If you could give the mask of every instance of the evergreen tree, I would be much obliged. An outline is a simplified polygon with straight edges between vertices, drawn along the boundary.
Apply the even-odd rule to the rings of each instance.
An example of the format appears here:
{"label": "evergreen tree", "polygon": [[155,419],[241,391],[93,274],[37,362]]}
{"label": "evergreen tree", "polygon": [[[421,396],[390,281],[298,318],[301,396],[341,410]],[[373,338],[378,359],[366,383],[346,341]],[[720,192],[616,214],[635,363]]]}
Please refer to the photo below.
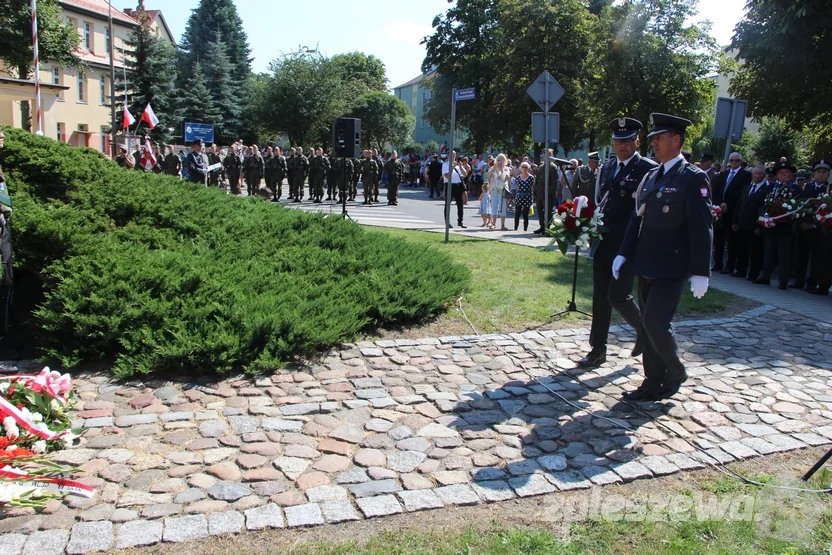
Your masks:
{"label": "evergreen tree", "polygon": [[182,92],[181,105],[184,122],[213,123],[217,127],[222,128],[223,122],[219,109],[214,104],[210,90],[206,84],[206,80],[200,62],[196,62],[191,70],[188,85]]}
{"label": "evergreen tree", "polygon": [[[127,69],[127,82],[116,82],[116,98],[123,98],[126,89],[129,109],[134,116],[139,119],[147,104],[151,106],[160,123],[149,133],[155,142],[169,143],[179,129],[181,120],[177,109],[175,85],[177,76],[176,67],[176,52],[173,47],[151,31],[149,26],[150,18],[140,3],[136,18],[141,24],[130,33],[126,41],[125,62]],[[170,129],[176,130],[171,133]]]}
{"label": "evergreen tree", "polygon": [[213,107],[219,112],[222,122],[215,124],[215,136],[218,143],[223,144],[229,144],[239,138],[242,131],[243,98],[235,94],[235,86],[232,75],[232,67],[227,56],[222,38],[218,36],[216,42],[209,42],[206,46],[206,57],[200,62],[205,78],[205,83],[210,93],[210,97]]}

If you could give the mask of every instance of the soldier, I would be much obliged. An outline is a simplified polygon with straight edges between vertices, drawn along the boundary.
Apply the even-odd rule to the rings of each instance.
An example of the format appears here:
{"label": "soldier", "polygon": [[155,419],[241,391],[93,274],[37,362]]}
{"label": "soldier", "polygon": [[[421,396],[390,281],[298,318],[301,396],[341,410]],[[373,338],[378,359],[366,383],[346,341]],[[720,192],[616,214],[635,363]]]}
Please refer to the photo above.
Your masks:
{"label": "soldier", "polygon": [[713,167],[714,159],[714,154],[705,152],[701,155],[700,160],[700,169],[705,172],[710,182],[713,182],[714,178],[719,174]]}
{"label": "soldier", "polygon": [[297,192],[295,189],[295,183],[293,176],[296,170],[297,158],[297,153],[296,148],[292,147],[289,155],[286,159],[288,184],[289,184],[289,195],[286,199],[291,200],[297,198]]}
{"label": "soldier", "polygon": [[329,169],[326,178],[326,186],[327,194],[326,201],[332,201],[336,196],[336,186],[338,178],[336,174],[335,163],[336,159],[333,148],[328,153]]}
{"label": "soldier", "polygon": [[230,187],[232,194],[238,195],[241,193],[240,188],[240,182],[239,182],[242,169],[243,161],[239,151],[239,144],[235,142],[231,147],[223,162],[223,166],[229,180]]}
{"label": "soldier", "polygon": [[371,159],[372,153],[370,150],[364,150],[361,162],[361,179],[364,198],[363,205],[372,205],[373,193],[373,184],[375,180],[376,165],[374,160]]}
{"label": "soldier", "polygon": [[357,196],[357,186],[360,179],[361,175],[362,160],[358,158],[353,157],[351,159],[353,170],[352,178],[349,183],[349,188],[348,201],[354,201]]}
{"label": "soldier", "polygon": [[[813,289],[809,289],[809,293],[825,296],[829,294],[829,290],[832,285],[832,235],[825,233],[822,236],[818,262],[819,269],[818,276],[818,283],[817,287]],[[832,163],[829,159],[823,159],[816,162],[812,165],[814,184],[814,191],[819,197],[821,194],[830,195],[830,184],[829,180]]]}
{"label": "soldier", "polygon": [[[12,211],[12,202],[2,169],[0,167],[0,262],[3,268],[2,282],[0,282],[0,336],[5,336],[8,331],[9,321],[11,313],[14,280],[13,275],[13,268],[12,235],[10,227],[10,222]],[[0,127],[0,151],[3,147],[5,138],[4,131]]]}
{"label": "soldier", "polygon": [[272,146],[268,146],[262,156],[264,163],[264,177],[266,188],[273,192],[274,192],[273,174],[273,164],[270,163],[274,157]]}
{"label": "soldier", "polygon": [[573,186],[577,196],[585,196],[590,199],[593,199],[595,195],[594,191],[597,178],[598,169],[600,164],[600,157],[597,151],[588,154],[588,164],[579,166],[576,170],[573,180]]}
{"label": "soldier", "polygon": [[388,176],[387,188],[388,192],[388,205],[397,205],[398,188],[402,180],[405,176],[405,168],[403,163],[398,158],[397,152],[394,150],[384,166],[384,170]]}
{"label": "soldier", "polygon": [[272,199],[273,202],[278,202],[282,195],[282,184],[287,172],[287,163],[286,159],[283,155],[282,151],[279,147],[275,147],[274,151],[274,155],[269,162],[272,171],[271,175],[273,196]]}
{"label": "soldier", "polygon": [[310,194],[313,199],[313,203],[321,203],[323,196],[324,179],[329,168],[329,163],[327,158],[323,156],[322,149],[319,148],[314,151],[313,155],[309,160],[309,182]]}
{"label": "soldier", "polygon": [[[208,159],[208,165],[211,166],[221,162],[221,161],[216,144],[212,144],[209,148],[207,157]],[[218,169],[209,172],[208,177],[208,185],[218,187],[219,185],[220,170]]]}
{"label": "soldier", "polygon": [[202,151],[204,144],[202,139],[196,139],[192,144],[192,149],[188,154],[183,165],[183,169],[188,173],[188,182],[204,184],[207,171],[204,157]]}
{"label": "soldier", "polygon": [[[634,278],[632,262],[627,262],[620,268],[617,279],[613,279],[611,268],[619,249],[634,209],[636,190],[646,174],[658,165],[639,154],[639,131],[643,124],[636,119],[624,117],[611,121],[613,148],[617,156],[607,162],[596,177],[594,201],[604,216],[605,232],[602,239],[593,243],[591,250],[593,261],[593,314],[590,338],[591,352],[577,363],[582,369],[597,366],[606,362],[606,348],[613,307],[638,334],[641,326],[641,315],[632,295]],[[642,343],[638,338],[630,356],[637,357],[643,352]]]}
{"label": "soldier", "polygon": [[712,219],[709,181],[705,173],[684,159],[681,153],[689,120],[669,115],[655,113],[651,115],[652,130],[648,137],[661,166],[649,172],[636,191],[636,211],[632,216],[618,255],[613,262],[612,273],[617,280],[623,267],[629,260],[634,275],[639,276],[638,289],[641,324],[639,335],[644,345],[643,362],[645,379],[638,389],[623,394],[630,401],[653,401],[674,396],[688,377],[681,361],[672,325],[672,320],[688,280],[695,298],[701,298],[708,290],[712,243]]}
{"label": "soldier", "polygon": [[[787,290],[788,281],[791,277],[794,230],[794,222],[789,218],[785,218],[778,221],[773,227],[763,229],[765,250],[762,276],[753,283],[770,285],[772,274],[776,266],[778,270],[779,290]],[[796,168],[785,161],[781,161],[772,168],[777,177],[777,181],[765,199],[766,204],[779,200],[801,198],[802,192],[794,182]]]}
{"label": "soldier", "polygon": [[375,179],[373,182],[373,198],[375,203],[379,203],[378,197],[381,177],[383,170],[383,165],[378,151],[374,149],[372,152],[372,159],[375,163],[376,167]]}
{"label": "soldier", "polygon": [[[822,284],[826,257],[824,251],[825,236],[814,217],[809,217],[800,222],[796,247],[796,283],[788,287],[800,288],[804,285],[803,278],[805,278],[805,287],[807,291],[814,294],[828,294],[828,285],[823,293],[819,293]],[[820,160],[812,164],[812,181],[805,184],[803,197],[807,199],[820,199],[829,194],[829,162],[825,160]],[[806,275],[811,257],[811,270],[808,277]]]}
{"label": "soldier", "polygon": [[[546,160],[545,159],[539,168],[537,178],[535,184],[535,210],[537,213],[539,221],[539,228],[533,233],[545,235],[545,231],[546,211],[544,206],[546,201],[546,188],[544,185]],[[559,171],[553,159],[551,149],[547,149],[544,155],[548,158],[549,170],[548,193],[548,205],[549,221],[551,224],[554,206],[557,202],[557,184],[559,180]]]}
{"label": "soldier", "polygon": [[261,180],[264,173],[264,163],[256,143],[249,148],[249,155],[245,160],[244,165],[248,196],[252,196],[256,195],[259,189]]}
{"label": "soldier", "polygon": [[[309,162],[306,156],[304,156],[302,147],[297,147],[296,153],[294,178],[291,173],[290,176],[290,180],[294,179],[295,183],[295,190],[296,194],[294,202],[302,202],[304,194],[304,183],[309,173]],[[310,197],[312,193],[310,189]]]}
{"label": "soldier", "polygon": [[[333,183],[336,183],[338,188],[338,202],[342,203],[346,200],[345,197],[349,194],[349,190],[355,173],[358,173],[353,164],[353,159],[348,157],[333,157],[331,165],[331,174],[333,177]],[[334,156],[334,152],[331,154]]]}
{"label": "soldier", "polygon": [[164,174],[172,176],[180,176],[181,160],[174,152],[174,147],[169,145],[167,148],[168,152],[164,159]]}

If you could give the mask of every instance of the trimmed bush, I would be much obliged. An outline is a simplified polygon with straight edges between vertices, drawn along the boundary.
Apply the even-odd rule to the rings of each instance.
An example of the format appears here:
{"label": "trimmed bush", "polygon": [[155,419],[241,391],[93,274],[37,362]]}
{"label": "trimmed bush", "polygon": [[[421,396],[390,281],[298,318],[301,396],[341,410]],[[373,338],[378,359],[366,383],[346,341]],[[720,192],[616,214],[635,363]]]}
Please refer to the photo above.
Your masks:
{"label": "trimmed bush", "polygon": [[368,230],[340,218],[289,210],[257,199],[242,199],[173,178],[121,169],[95,151],[79,149],[17,130],[7,130],[6,146],[0,153],[16,206],[13,221],[17,262],[45,276],[47,300],[37,313],[43,351],[70,367],[84,360],[113,356],[115,374],[124,377],[159,370],[189,369],[224,372],[240,369],[255,372],[278,369],[294,357],[353,340],[366,328],[399,321],[418,320],[438,313],[463,289],[470,278],[468,270],[437,250]]}

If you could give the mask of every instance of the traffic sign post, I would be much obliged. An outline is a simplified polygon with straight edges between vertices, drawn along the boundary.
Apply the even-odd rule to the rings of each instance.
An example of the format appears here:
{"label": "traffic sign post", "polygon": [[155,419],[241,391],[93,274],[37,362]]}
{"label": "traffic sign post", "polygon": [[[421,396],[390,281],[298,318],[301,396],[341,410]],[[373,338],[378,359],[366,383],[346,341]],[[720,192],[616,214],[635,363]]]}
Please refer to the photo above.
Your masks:
{"label": "traffic sign post", "polygon": [[732,141],[742,138],[747,108],[747,101],[743,100],[720,97],[717,101],[717,108],[716,112],[713,136],[716,138],[727,138],[723,161],[727,161],[731,153]]}
{"label": "traffic sign post", "polygon": [[[565,91],[548,71],[544,70],[526,91],[544,112],[532,114],[532,132],[534,141],[536,119],[543,128],[544,160],[544,230],[548,230],[550,214],[549,205],[549,167],[550,159],[548,146],[553,134],[555,143],[559,142],[559,114],[549,114],[550,109],[564,96]],[[550,129],[550,124],[555,125],[554,129]]]}
{"label": "traffic sign post", "polygon": [[454,143],[456,112],[456,101],[472,100],[476,98],[476,88],[470,88],[460,89],[452,88],[451,111],[451,118],[450,129],[451,135],[449,145],[447,162],[449,167],[448,180],[445,191],[445,221],[446,225],[445,234],[445,243],[449,243],[450,215],[451,198],[453,186],[453,176],[454,172],[453,159],[455,155],[454,147]]}

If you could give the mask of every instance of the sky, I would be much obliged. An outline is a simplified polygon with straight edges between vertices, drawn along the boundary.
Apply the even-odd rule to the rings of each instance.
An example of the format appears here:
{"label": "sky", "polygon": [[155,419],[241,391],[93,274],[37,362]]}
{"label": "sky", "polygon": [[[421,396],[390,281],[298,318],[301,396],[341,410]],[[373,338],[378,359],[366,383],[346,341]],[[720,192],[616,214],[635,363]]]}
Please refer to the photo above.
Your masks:
{"label": "sky", "polygon": [[[419,75],[425,49],[420,43],[423,37],[430,34],[433,18],[449,8],[448,0],[420,0],[414,5],[399,2],[383,4],[375,0],[319,0],[313,4],[297,2],[266,3],[261,0],[234,0],[252,51],[254,72],[266,72],[270,61],[285,53],[296,51],[302,48],[318,49],[327,56],[354,51],[359,51],[376,56],[385,64],[390,88],[400,85]],[[699,14],[693,21],[708,19],[713,23],[712,34],[721,46],[729,43],[735,26],[744,13],[745,0],[700,0]],[[158,0],[145,0],[146,9],[160,9],[177,42],[180,40],[192,10],[199,4],[199,0],[177,0],[169,3]],[[136,8],[137,0],[112,0],[116,8]]]}

